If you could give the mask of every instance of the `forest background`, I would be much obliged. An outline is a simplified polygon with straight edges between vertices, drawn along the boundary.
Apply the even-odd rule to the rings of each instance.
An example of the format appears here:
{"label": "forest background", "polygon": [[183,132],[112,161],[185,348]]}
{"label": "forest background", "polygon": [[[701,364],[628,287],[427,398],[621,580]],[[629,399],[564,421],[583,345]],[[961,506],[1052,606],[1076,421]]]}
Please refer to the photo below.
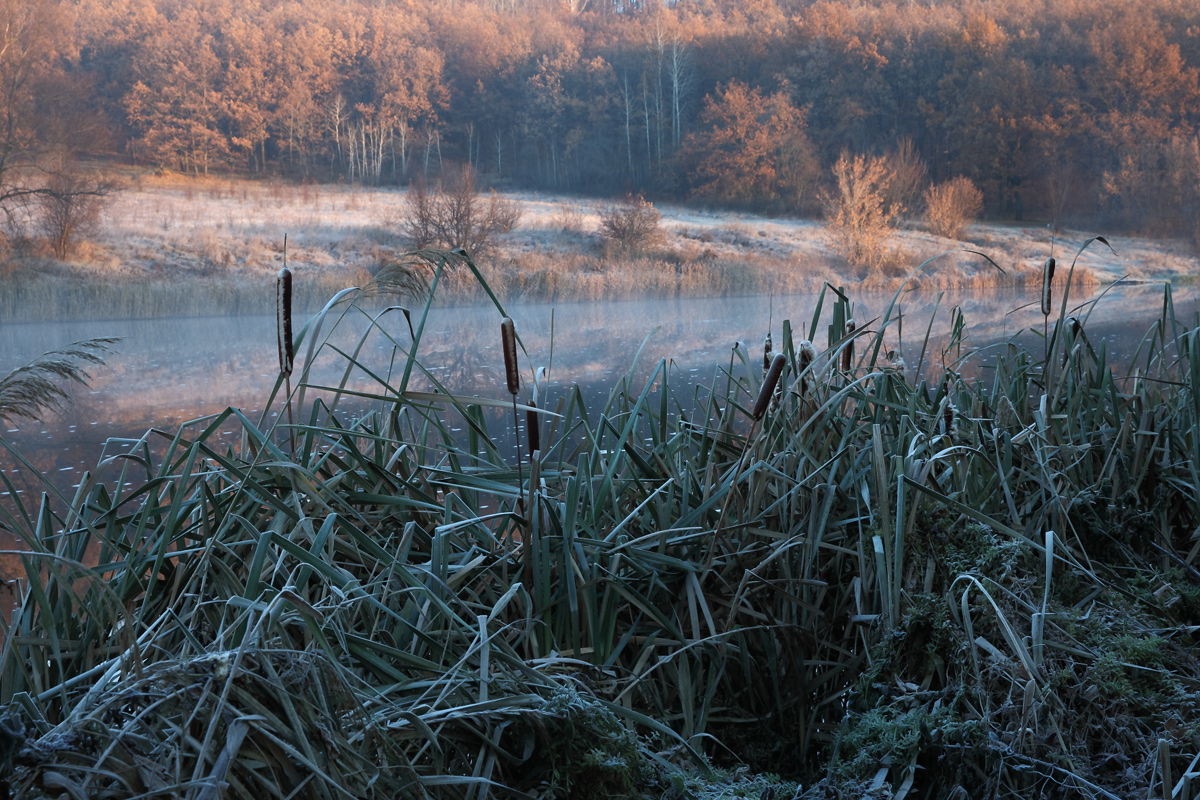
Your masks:
{"label": "forest background", "polygon": [[82,153],[199,175],[228,170],[309,180],[401,185],[469,164],[489,185],[610,196],[628,193],[791,215],[816,214],[830,167],[844,154],[876,154],[923,165],[932,183],[964,175],[982,190],[986,213],[993,218],[1075,220],[1106,228],[1196,238],[1200,227],[1200,5],[1184,0],[966,0],[955,3],[780,0],[394,0],[60,0],[5,0],[6,27],[0,49],[0,202],[8,210]]}

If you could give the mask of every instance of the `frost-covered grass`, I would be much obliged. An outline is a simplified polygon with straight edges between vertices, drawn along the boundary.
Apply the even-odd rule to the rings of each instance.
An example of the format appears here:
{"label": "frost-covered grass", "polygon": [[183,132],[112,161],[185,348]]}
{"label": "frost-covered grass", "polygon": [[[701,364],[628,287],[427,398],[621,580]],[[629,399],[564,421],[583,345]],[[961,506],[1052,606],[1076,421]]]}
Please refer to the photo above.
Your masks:
{"label": "frost-covered grass", "polygon": [[[106,208],[99,238],[85,244],[70,265],[49,261],[34,243],[4,270],[0,312],[7,319],[181,315],[197,308],[220,313],[237,313],[261,306],[284,259],[285,234],[288,266],[295,272],[299,304],[314,308],[341,285],[360,285],[407,246],[398,233],[404,207],[404,190],[340,185],[309,185],[244,179],[159,177],[142,174]],[[883,269],[863,276],[850,269],[833,254],[819,220],[790,220],[661,204],[663,239],[645,252],[613,252],[598,234],[605,200],[512,193],[522,210],[522,221],[481,268],[498,296],[561,301],[645,297],[775,294],[817,290],[826,283],[890,289],[918,263],[938,253],[959,248],[983,251],[1005,270],[1003,276],[978,257],[963,252],[942,260],[938,270],[918,277],[916,284],[931,288],[1037,283],[1045,256],[1072,251],[1086,236],[1069,231],[1054,242],[1045,228],[986,224],[969,226],[965,241],[952,241],[927,233],[918,222],[897,232],[889,243],[892,255]],[[1125,237],[1114,242],[1119,255],[1087,253],[1082,260],[1075,280],[1158,279],[1197,274],[1197,261],[1189,251],[1172,243]],[[451,281],[438,302],[454,303],[480,300],[475,283]]]}
{"label": "frost-covered grass", "polygon": [[[420,314],[389,356],[359,364],[377,378],[375,388],[325,387],[319,400],[301,361],[291,397],[292,429],[232,410],[167,435],[152,432],[104,468],[120,472],[115,488],[99,469],[66,498],[48,480],[42,504],[3,506],[2,522],[30,544],[0,659],[0,695],[18,751],[10,781],[19,796],[213,795],[224,782],[232,796],[773,798],[890,797],[1144,797],[1193,777],[1200,716],[1200,576],[1197,572],[1200,328],[1176,314],[1169,288],[1127,375],[1114,373],[1104,342],[1089,338],[1087,316],[1057,291],[1042,347],[1005,349],[981,380],[956,372],[956,336],[938,346],[949,368],[931,382],[917,381],[885,353],[895,307],[850,329],[847,298],[826,292],[833,319],[788,320],[776,344],[785,366],[776,410],[751,418],[762,392],[764,353],[740,344],[712,381],[679,384],[663,359],[646,382],[618,378],[605,401],[587,404],[576,386],[541,385],[541,448],[501,446],[508,424],[482,412],[509,399],[410,391],[410,378],[423,373]],[[373,328],[374,311],[355,307],[351,291],[309,323],[296,349],[341,361],[354,351],[320,345],[334,326]],[[240,431],[234,444],[214,433],[227,423]]]}

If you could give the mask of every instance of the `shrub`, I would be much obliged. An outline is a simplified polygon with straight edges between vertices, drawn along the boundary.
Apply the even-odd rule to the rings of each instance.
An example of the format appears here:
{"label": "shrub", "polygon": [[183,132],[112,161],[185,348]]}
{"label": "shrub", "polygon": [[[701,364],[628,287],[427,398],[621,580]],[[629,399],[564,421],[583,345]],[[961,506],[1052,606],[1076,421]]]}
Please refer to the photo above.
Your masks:
{"label": "shrub", "polygon": [[485,200],[477,189],[474,171],[469,167],[465,167],[450,181],[431,191],[421,180],[410,188],[400,224],[401,232],[415,248],[442,247],[449,249],[462,248],[474,259],[484,258],[494,250],[499,235],[511,231],[520,222],[520,210],[515,202],[491,191]]}
{"label": "shrub", "polygon": [[663,242],[664,234],[660,227],[661,215],[653,205],[640,194],[636,196],[628,195],[621,201],[607,207],[600,214],[600,234],[617,248],[627,251],[638,251]]}
{"label": "shrub", "polygon": [[826,225],[833,249],[847,260],[852,266],[873,270],[880,268],[886,255],[885,246],[895,227],[895,221],[905,208],[892,198],[892,185],[895,174],[886,159],[878,157],[854,156],[843,154],[834,167],[835,186],[824,195],[827,218]]}
{"label": "shrub", "polygon": [[921,187],[925,184],[927,171],[910,139],[904,138],[899,142],[896,150],[886,156],[885,162],[892,175],[888,188],[887,202],[892,205],[901,209],[899,214],[906,217],[915,211],[914,207],[920,199]]}
{"label": "shrub", "polygon": [[943,183],[930,186],[925,193],[926,217],[930,230],[937,235],[953,239],[961,239],[966,224],[976,219],[982,210],[983,204],[982,193],[969,178],[959,176]]}

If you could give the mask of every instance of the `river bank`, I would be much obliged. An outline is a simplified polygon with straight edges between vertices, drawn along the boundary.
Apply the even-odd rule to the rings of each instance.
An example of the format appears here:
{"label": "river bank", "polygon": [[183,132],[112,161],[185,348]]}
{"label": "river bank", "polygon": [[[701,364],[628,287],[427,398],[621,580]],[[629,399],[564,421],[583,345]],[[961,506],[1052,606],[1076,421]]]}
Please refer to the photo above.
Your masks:
{"label": "river bank", "polygon": [[[364,285],[371,275],[407,247],[399,234],[405,191],[340,185],[293,185],[280,182],[139,176],[106,207],[97,235],[69,264],[39,256],[37,247],[10,262],[0,280],[0,318],[10,321],[50,319],[112,319],[258,313],[271,310],[274,276],[283,263],[286,234],[288,265],[296,275],[297,306],[313,310],[344,285]],[[1070,257],[1091,233],[1067,230],[1054,236],[1045,227],[982,223],[969,226],[961,242],[934,236],[915,223],[893,234],[887,268],[863,276],[847,269],[836,257],[820,222],[662,205],[661,239],[640,252],[612,252],[598,232],[607,201],[513,192],[522,217],[516,229],[500,237],[497,250],[478,264],[493,289],[502,299],[559,302],[678,297],[744,296],[818,291],[826,282],[869,290],[891,290],[922,261],[947,252],[913,278],[913,284],[929,289],[1040,284],[1040,268],[1046,256]],[[1124,236],[1110,237],[1116,253],[1095,245],[1081,256],[1075,281],[1102,284],[1124,277],[1136,280],[1177,280],[1200,274],[1200,261],[1183,243]],[[451,281],[439,293],[439,303],[460,304],[485,300],[473,280]],[[1006,272],[1002,275],[986,259],[961,250],[983,252]]]}

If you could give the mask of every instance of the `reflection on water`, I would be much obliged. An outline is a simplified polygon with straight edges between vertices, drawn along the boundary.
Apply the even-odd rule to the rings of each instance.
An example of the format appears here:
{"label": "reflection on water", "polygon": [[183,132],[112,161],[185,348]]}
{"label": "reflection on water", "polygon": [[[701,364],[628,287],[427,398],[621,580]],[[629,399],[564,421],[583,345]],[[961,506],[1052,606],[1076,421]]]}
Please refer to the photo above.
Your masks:
{"label": "reflection on water", "polygon": [[[94,368],[91,388],[71,390],[75,403],[43,422],[9,421],[0,434],[69,495],[85,470],[94,468],[101,453],[120,450],[113,438],[136,438],[151,427],[174,433],[185,422],[235,406],[271,424],[280,408],[264,409],[278,374],[273,316],[168,320],[100,321],[6,325],[0,346],[0,375],[66,342],[99,336],[123,337],[106,366]],[[768,329],[779,343],[784,319],[790,320],[796,340],[811,335],[821,350],[833,307],[833,294],[827,294],[818,325],[813,324],[816,295],[551,305],[513,303],[509,308],[525,349],[524,385],[538,367],[549,367],[549,402],[574,382],[607,393],[616,377],[632,371],[637,388],[662,358],[671,363],[675,375],[690,376],[698,384],[710,384],[716,368],[730,363],[732,346],[741,341],[757,356]],[[888,344],[914,369],[928,329],[930,345],[926,363],[953,363],[957,353],[941,354],[950,334],[950,309],[962,308],[969,336],[959,371],[979,375],[995,357],[988,345],[1005,341],[1022,330],[1043,329],[1036,296],[1027,292],[963,290],[938,295],[912,294],[902,297],[899,320],[887,329]],[[410,388],[431,389],[435,383],[451,393],[506,398],[499,337],[499,312],[492,307],[433,309],[425,325],[420,360],[428,373],[414,375]],[[397,383],[411,339],[403,313],[384,313],[358,355],[360,366],[346,372],[346,360],[331,350],[316,355],[308,382],[329,387],[343,381],[355,391],[379,392],[383,381]],[[1116,286],[1096,307],[1086,329],[1093,343],[1105,338],[1112,361],[1128,359],[1163,306],[1162,285]],[[329,346],[352,353],[372,316],[352,310],[329,335]],[[0,448],[0,467],[17,492],[33,494],[41,490],[8,450]],[[852,296],[853,314],[860,326],[884,312],[892,295]],[[1188,286],[1175,292],[1176,314],[1191,325],[1197,311],[1197,290]],[[297,376],[303,367],[307,343],[297,346]],[[1035,353],[1042,347],[1035,334],[1025,333]]]}

